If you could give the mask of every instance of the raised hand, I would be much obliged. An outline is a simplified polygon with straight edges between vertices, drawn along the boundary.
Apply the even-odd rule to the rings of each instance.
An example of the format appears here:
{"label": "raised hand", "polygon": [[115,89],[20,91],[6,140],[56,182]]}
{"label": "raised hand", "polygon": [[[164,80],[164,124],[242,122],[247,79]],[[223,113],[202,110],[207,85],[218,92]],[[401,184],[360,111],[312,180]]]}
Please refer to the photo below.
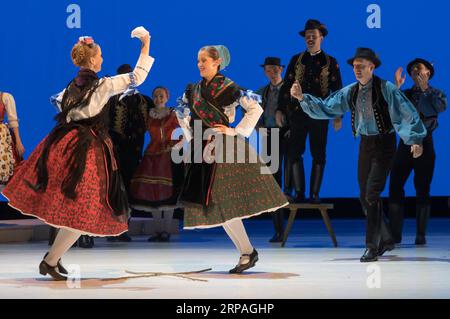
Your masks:
{"label": "raised hand", "polygon": [[406,79],[406,74],[403,74],[403,69],[404,68],[400,67],[396,70],[395,75],[395,82],[396,86],[400,89],[404,84]]}
{"label": "raised hand", "polygon": [[138,38],[142,41],[143,41],[150,38],[150,34],[148,30],[141,26],[134,29],[131,33],[131,37],[134,38]]}

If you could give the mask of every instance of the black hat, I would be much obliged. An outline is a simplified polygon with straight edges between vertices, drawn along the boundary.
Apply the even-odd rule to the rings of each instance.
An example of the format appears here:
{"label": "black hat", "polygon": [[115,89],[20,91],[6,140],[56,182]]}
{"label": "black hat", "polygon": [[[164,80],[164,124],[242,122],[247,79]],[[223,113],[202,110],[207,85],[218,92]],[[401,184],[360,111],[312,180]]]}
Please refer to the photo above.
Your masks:
{"label": "black hat", "polygon": [[285,67],[284,65],[281,65],[281,59],[277,57],[266,57],[263,65],[260,66],[263,67],[264,67],[268,65],[272,65],[276,66]]}
{"label": "black hat", "polygon": [[381,65],[381,61],[373,50],[369,48],[357,48],[355,55],[355,56],[347,61],[349,65],[353,65],[354,60],[358,58],[361,58],[369,60],[374,63],[375,67],[376,68],[377,68]]}
{"label": "black hat", "polygon": [[318,20],[313,19],[309,19],[306,23],[303,31],[300,31],[299,34],[303,37],[305,37],[305,34],[307,30],[311,30],[318,29],[321,33],[323,37],[326,37],[328,35],[328,31],[325,25],[323,24]]}
{"label": "black hat", "polygon": [[126,64],[124,64],[120,66],[117,70],[117,74],[122,75],[120,74],[124,74],[131,73],[133,70],[131,66],[132,65]]}
{"label": "black hat", "polygon": [[410,76],[411,76],[412,69],[416,64],[420,63],[424,64],[426,68],[430,70],[430,79],[433,78],[435,72],[433,64],[426,60],[421,58],[416,58],[407,65],[407,71]]}

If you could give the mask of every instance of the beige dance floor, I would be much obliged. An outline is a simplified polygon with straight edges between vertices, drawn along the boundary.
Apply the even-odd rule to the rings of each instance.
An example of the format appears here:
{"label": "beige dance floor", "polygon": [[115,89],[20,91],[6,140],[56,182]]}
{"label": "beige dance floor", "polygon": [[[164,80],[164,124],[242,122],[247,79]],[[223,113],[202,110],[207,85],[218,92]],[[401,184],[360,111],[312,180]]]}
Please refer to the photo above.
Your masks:
{"label": "beige dance floor", "polygon": [[[375,263],[363,264],[358,261],[363,251],[364,220],[332,220],[339,244],[338,248],[333,247],[321,220],[297,220],[285,248],[266,242],[272,235],[272,222],[264,220],[254,220],[246,222],[249,234],[260,255],[260,260],[255,268],[243,275],[230,275],[226,272],[236,264],[239,256],[221,229],[194,231],[183,231],[169,243],[148,243],[145,237],[135,237],[133,243],[111,243],[103,239],[96,239],[94,249],[73,248],[63,257],[63,263],[71,272],[71,280],[67,283],[55,282],[38,274],[38,265],[48,248],[46,242],[0,244],[0,298],[116,298],[185,299],[208,298],[228,299],[245,298],[289,298],[450,298],[450,219],[434,219],[431,223],[427,246],[419,248],[413,245],[414,237],[414,220],[407,220],[403,244]],[[187,272],[209,269],[213,270],[196,274],[179,274]]]}

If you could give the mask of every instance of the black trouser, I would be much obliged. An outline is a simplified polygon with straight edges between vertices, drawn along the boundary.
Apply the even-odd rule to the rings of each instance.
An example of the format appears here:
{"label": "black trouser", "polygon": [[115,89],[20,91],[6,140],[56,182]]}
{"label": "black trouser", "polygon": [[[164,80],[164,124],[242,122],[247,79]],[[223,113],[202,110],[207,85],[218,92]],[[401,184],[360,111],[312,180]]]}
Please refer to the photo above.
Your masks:
{"label": "black trouser", "polygon": [[389,190],[390,202],[399,204],[403,204],[405,196],[404,187],[412,171],[414,170],[414,184],[416,191],[416,199],[418,205],[430,205],[430,188],[433,177],[436,157],[432,135],[430,132],[423,141],[423,153],[421,157],[414,159],[411,153],[411,146],[405,145],[402,140],[400,142],[395,157],[390,180],[390,186]]}
{"label": "black trouser", "polygon": [[[287,169],[292,169],[292,173],[288,174],[289,178],[292,174],[293,179],[286,181],[286,187],[285,192],[290,193],[293,183],[297,193],[304,193],[305,189],[305,177],[303,161],[303,157],[306,147],[306,140],[309,135],[310,151],[313,159],[310,186],[310,191],[318,194],[320,190],[320,186],[326,161],[326,150],[329,124],[329,120],[316,120],[311,118],[301,110],[290,114],[290,135],[287,141],[286,157],[288,165]],[[315,170],[320,172],[314,175]],[[298,174],[300,176],[293,176],[294,174]],[[314,188],[313,184],[318,184]],[[316,181],[318,178],[320,182]]]}
{"label": "black trouser", "polygon": [[[286,140],[285,135],[287,130],[282,128],[278,130],[278,139],[274,142],[278,143],[278,150],[279,148],[278,157],[278,168],[273,175],[281,189],[282,187],[282,174],[283,160],[285,159],[286,147]],[[277,234],[282,235],[284,232],[283,222],[284,218],[283,209],[273,212],[272,217],[273,221],[275,230]],[[262,145],[267,145],[267,152],[264,152],[272,158],[276,154],[272,154],[272,149],[275,149],[272,145],[272,133],[271,128],[266,128],[268,134],[267,137],[266,143]]]}
{"label": "black trouser", "polygon": [[286,155],[286,139],[284,136],[286,133],[286,129],[272,128],[265,128],[268,134],[266,138],[267,152],[263,149],[266,154],[272,158],[274,154],[272,154],[272,149],[274,148],[272,145],[272,129],[278,130],[278,139],[274,142],[278,144],[278,150],[279,148],[278,157],[278,164],[279,162],[278,168],[273,175],[281,189],[282,185],[282,173],[283,161]]}
{"label": "black trouser", "polygon": [[360,190],[360,199],[363,209],[367,216],[366,227],[366,244],[367,248],[378,249],[380,242],[389,243],[393,242],[390,232],[384,220],[383,208],[382,205],[381,194],[385,187],[391,168],[396,149],[396,138],[395,134],[386,134],[388,135],[362,136],[359,150],[358,171],[358,178]]}
{"label": "black trouser", "polygon": [[328,133],[329,120],[318,120],[310,118],[307,114],[302,111],[297,111],[290,117],[290,136],[288,141],[287,156],[292,160],[301,160],[306,148],[306,140],[309,134],[310,150],[314,164],[325,165],[326,161],[326,149]]}
{"label": "black trouser", "polygon": [[129,194],[131,180],[135,172],[139,165],[141,157],[140,146],[130,142],[126,141],[116,142],[115,140],[115,145],[117,154],[116,158],[119,164],[120,173],[121,173],[124,185],[127,192]]}
{"label": "black trouser", "polygon": [[423,155],[415,160],[410,152],[410,146],[406,145],[400,140],[395,157],[390,182],[389,226],[396,242],[400,243],[402,239],[402,234],[404,218],[404,201],[405,197],[404,186],[412,171],[414,170],[414,184],[416,191],[416,210],[417,234],[421,236],[425,236],[427,223],[430,213],[430,208],[431,204],[430,197],[430,188],[433,177],[436,157],[433,140],[432,133],[429,133],[423,141]]}

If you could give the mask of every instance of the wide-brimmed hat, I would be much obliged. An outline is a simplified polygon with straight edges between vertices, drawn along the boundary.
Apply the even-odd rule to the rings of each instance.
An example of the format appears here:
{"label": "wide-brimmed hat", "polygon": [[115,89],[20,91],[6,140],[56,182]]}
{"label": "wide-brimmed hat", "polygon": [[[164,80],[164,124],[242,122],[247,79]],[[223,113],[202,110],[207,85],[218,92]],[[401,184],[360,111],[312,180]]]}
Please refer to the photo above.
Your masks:
{"label": "wide-brimmed hat", "polygon": [[299,34],[304,38],[307,30],[311,30],[318,29],[321,33],[323,37],[326,37],[328,35],[328,31],[325,25],[318,20],[313,19],[309,19],[306,23],[303,31],[300,31]]}
{"label": "wide-brimmed hat", "polygon": [[421,58],[416,58],[407,65],[407,71],[410,76],[411,76],[412,68],[413,70],[414,65],[421,63],[428,69],[430,70],[430,79],[433,78],[435,71],[433,64],[426,60]]}
{"label": "wide-brimmed hat", "polygon": [[366,59],[374,63],[376,69],[377,68],[381,65],[381,62],[378,56],[372,49],[368,48],[357,48],[356,52],[353,58],[352,58],[347,61],[349,65],[353,65],[354,60],[358,58],[361,58]]}

